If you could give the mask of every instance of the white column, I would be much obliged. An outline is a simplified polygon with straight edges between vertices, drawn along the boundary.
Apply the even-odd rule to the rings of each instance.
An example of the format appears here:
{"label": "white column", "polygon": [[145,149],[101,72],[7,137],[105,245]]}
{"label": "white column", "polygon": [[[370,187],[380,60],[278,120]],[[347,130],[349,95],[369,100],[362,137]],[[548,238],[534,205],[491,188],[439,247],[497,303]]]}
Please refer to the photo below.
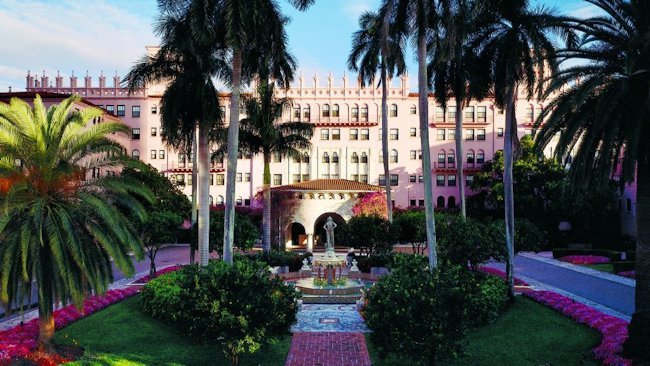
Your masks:
{"label": "white column", "polygon": [[313,245],[314,247],[313,235],[312,233],[308,233],[307,236],[307,252],[313,253]]}

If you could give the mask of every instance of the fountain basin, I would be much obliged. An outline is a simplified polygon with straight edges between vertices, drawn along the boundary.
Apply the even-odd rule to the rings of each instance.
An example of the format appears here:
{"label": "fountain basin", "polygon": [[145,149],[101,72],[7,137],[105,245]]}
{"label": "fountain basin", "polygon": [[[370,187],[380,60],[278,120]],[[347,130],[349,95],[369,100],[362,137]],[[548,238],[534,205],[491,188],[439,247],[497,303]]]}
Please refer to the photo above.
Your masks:
{"label": "fountain basin", "polygon": [[300,279],[296,281],[295,286],[302,294],[303,303],[330,304],[353,304],[362,297],[362,290],[365,286],[363,282],[348,278],[345,284],[337,285],[328,285],[320,286],[314,284],[314,277]]}

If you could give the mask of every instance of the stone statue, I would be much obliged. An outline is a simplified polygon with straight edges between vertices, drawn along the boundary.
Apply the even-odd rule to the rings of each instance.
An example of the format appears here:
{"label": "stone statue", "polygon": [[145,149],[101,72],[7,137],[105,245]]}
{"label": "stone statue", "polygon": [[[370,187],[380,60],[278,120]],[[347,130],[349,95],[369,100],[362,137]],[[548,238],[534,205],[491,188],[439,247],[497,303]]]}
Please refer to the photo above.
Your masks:
{"label": "stone statue", "polygon": [[329,216],[324,226],[322,227],[325,229],[326,233],[326,251],[333,251],[334,249],[334,230],[337,226],[337,225],[333,220],[331,216]]}

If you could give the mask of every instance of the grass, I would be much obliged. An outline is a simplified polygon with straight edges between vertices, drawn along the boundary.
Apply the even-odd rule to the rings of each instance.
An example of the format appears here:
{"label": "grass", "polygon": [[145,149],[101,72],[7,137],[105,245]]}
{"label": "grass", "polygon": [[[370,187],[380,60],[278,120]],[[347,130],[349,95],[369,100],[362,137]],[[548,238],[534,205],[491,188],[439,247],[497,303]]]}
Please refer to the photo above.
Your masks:
{"label": "grass", "polygon": [[[529,299],[518,297],[517,302],[494,323],[474,331],[470,334],[464,354],[455,360],[436,363],[438,365],[454,366],[469,365],[493,366],[512,365],[524,366],[553,365],[597,365],[588,352],[600,342],[600,336],[596,331],[580,325],[552,310]],[[376,350],[366,336],[371,359],[374,366],[413,366],[414,362],[407,360],[403,357],[380,360]]]}
{"label": "grass", "polygon": [[[157,365],[228,365],[229,363],[216,343],[198,344],[169,326],[145,315],[140,310],[139,295],[125,301],[109,307],[89,317],[72,324],[57,333],[55,340],[60,344],[81,346],[84,350],[84,357],[69,365],[113,365],[124,366]],[[240,357],[240,365],[283,365],[287,356],[290,344],[290,336],[285,338],[254,354]]]}
{"label": "grass", "polygon": [[609,273],[615,273],[614,270],[613,264],[609,263],[604,263],[606,264],[600,264],[584,265],[582,266],[589,268]]}

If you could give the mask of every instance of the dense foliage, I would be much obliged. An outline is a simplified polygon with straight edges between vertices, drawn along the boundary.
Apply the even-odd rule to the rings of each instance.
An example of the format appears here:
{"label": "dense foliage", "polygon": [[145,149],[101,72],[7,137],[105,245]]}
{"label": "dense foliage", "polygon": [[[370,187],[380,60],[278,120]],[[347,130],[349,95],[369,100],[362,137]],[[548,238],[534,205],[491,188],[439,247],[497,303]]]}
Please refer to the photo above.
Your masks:
{"label": "dense foliage", "polygon": [[481,264],[493,258],[501,261],[505,259],[505,234],[502,222],[496,221],[484,223],[470,218],[464,219],[459,215],[448,215],[445,220],[438,221],[437,230],[439,237],[439,248],[440,258],[448,261],[454,264],[475,269]]}
{"label": "dense foliage", "polygon": [[506,301],[504,283],[497,279],[490,279],[457,266],[442,266],[434,271],[428,271],[426,258],[417,256],[398,256],[391,274],[383,277],[367,292],[367,303],[363,311],[368,326],[371,331],[370,338],[382,356],[397,354],[411,358],[423,364],[432,365],[438,359],[455,357],[462,349],[462,343],[470,329],[494,320],[503,308]]}
{"label": "dense foliage", "polygon": [[290,326],[296,321],[297,308],[296,304],[297,296],[293,287],[285,284],[279,279],[268,275],[268,267],[259,261],[239,260],[230,265],[222,261],[212,261],[206,268],[195,265],[187,266],[176,272],[164,275],[149,282],[142,291],[142,308],[147,314],[174,325],[181,331],[199,340],[204,339],[215,340],[222,345],[224,352],[233,364],[237,364],[239,356],[244,353],[252,353],[258,350],[265,344],[283,335],[288,334]]}
{"label": "dense foliage", "polygon": [[346,224],[340,225],[337,229],[337,243],[352,247],[370,255],[377,253],[390,252],[395,241],[392,226],[385,218],[378,216],[370,216],[362,215],[352,217]]}

